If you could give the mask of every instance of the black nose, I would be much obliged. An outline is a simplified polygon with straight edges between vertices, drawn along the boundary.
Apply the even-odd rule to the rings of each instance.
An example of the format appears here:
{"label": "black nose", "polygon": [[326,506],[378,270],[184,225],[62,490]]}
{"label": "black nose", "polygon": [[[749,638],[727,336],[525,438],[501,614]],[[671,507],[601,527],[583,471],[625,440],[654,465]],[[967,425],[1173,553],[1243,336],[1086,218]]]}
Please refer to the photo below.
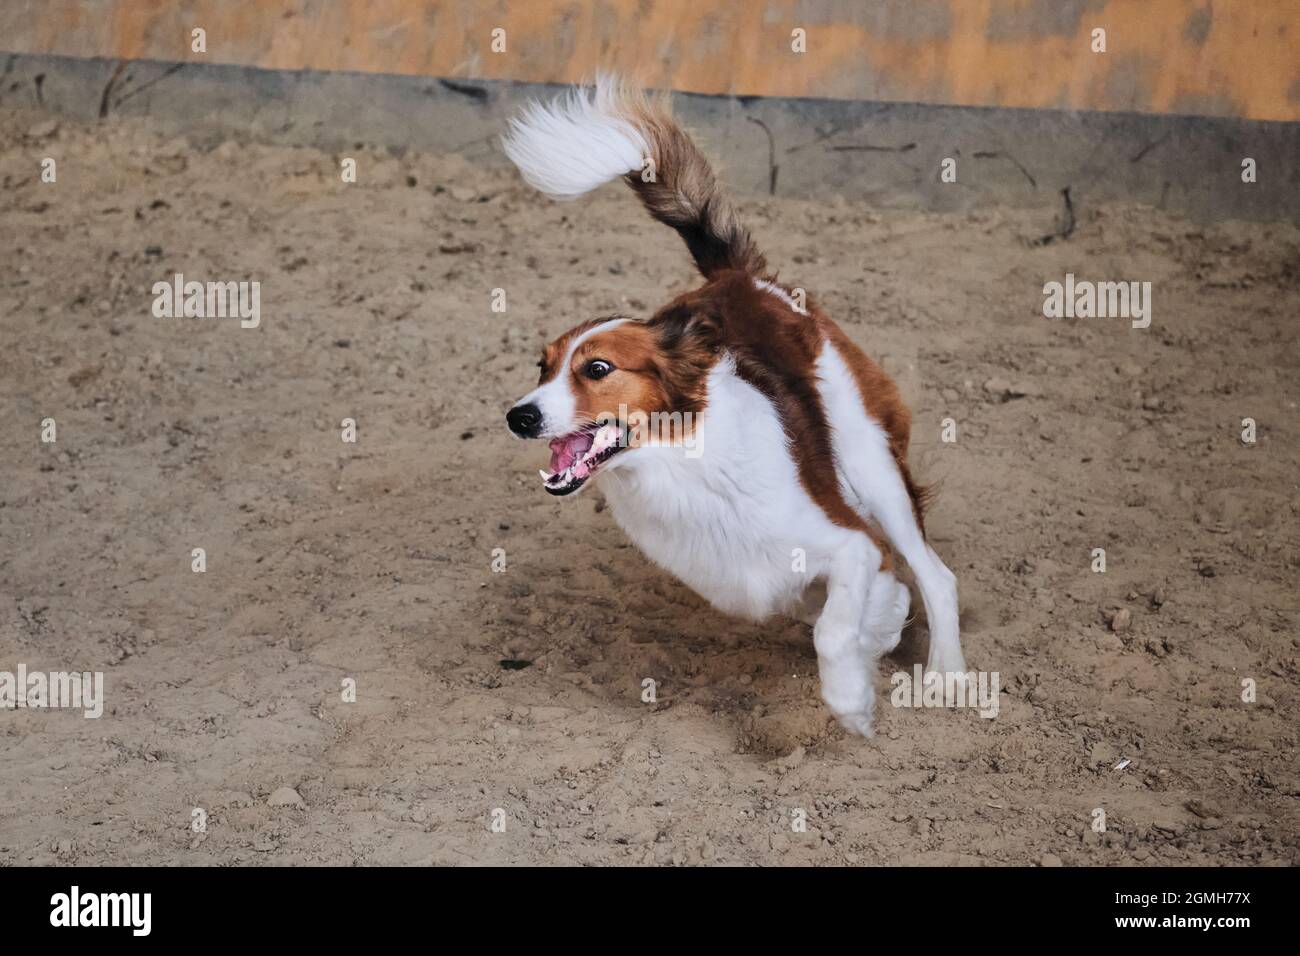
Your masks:
{"label": "black nose", "polygon": [[533,403],[512,408],[506,415],[508,425],[512,432],[521,437],[529,438],[536,437],[540,429],[542,418],[541,410]]}

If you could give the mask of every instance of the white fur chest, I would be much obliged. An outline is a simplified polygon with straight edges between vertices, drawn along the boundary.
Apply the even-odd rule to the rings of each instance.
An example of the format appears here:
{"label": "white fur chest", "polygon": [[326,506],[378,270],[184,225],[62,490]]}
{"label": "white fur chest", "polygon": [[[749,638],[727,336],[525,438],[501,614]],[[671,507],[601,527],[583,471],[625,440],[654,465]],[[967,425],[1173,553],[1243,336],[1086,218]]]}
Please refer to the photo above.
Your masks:
{"label": "white fur chest", "polygon": [[710,376],[708,406],[697,423],[694,448],[658,447],[636,449],[603,476],[602,485],[617,523],[647,556],[724,612],[758,620],[789,607],[824,569],[828,539],[838,538],[839,531],[803,490],[777,414],[764,397],[736,375],[730,360],[723,360]]}

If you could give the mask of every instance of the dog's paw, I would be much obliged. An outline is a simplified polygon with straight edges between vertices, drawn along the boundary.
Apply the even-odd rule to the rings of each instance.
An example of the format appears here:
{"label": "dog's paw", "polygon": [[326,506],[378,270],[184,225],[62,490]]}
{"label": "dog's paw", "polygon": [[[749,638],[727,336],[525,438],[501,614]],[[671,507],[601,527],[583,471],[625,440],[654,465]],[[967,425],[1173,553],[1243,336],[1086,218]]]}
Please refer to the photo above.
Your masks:
{"label": "dog's paw", "polygon": [[875,659],[893,651],[901,641],[902,632],[910,606],[910,594],[905,584],[891,575],[882,573],[873,582],[861,637],[863,648],[870,658]]}
{"label": "dog's paw", "polygon": [[848,733],[867,738],[874,736],[874,716],[872,712],[859,712],[835,715],[838,722]]}
{"label": "dog's paw", "polygon": [[901,641],[902,633],[902,623],[905,619],[908,605],[905,591],[901,611],[895,619],[898,623],[892,624],[892,630],[888,630],[878,636],[873,649],[875,656],[882,656],[890,653],[895,650]]}
{"label": "dog's paw", "polygon": [[963,655],[959,649],[953,653],[930,653],[925,669],[925,675],[928,679],[931,674],[938,674],[941,679],[948,675],[952,675],[953,679],[963,685],[966,681],[967,670]]}
{"label": "dog's paw", "polygon": [[873,688],[868,680],[855,681],[850,685],[822,680],[822,697],[829,711],[848,732],[865,737],[872,736],[876,697]]}

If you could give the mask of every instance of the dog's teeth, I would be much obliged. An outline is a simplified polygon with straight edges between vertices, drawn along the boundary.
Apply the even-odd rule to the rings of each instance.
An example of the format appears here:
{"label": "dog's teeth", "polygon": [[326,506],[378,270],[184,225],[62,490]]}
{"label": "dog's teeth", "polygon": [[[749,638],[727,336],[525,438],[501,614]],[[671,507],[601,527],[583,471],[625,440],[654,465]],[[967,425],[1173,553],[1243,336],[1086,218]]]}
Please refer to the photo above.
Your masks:
{"label": "dog's teeth", "polygon": [[610,426],[606,425],[601,427],[596,434],[588,457],[593,457],[606,449],[610,443]]}

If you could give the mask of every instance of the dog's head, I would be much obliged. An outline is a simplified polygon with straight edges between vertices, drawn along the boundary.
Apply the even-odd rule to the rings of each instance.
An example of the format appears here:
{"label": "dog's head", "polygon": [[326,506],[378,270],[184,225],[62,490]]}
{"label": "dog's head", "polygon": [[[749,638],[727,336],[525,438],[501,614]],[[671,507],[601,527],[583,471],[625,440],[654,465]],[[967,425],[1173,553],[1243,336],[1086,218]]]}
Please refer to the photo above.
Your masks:
{"label": "dog's head", "polygon": [[615,467],[643,448],[688,445],[693,440],[696,419],[706,404],[707,374],[717,357],[717,323],[706,304],[682,297],[646,322],[620,317],[587,321],[548,343],[541,356],[539,385],[518,401],[506,415],[508,427],[517,437],[550,439],[550,470],[541,472],[545,489],[557,497],[574,493],[601,471]]}

